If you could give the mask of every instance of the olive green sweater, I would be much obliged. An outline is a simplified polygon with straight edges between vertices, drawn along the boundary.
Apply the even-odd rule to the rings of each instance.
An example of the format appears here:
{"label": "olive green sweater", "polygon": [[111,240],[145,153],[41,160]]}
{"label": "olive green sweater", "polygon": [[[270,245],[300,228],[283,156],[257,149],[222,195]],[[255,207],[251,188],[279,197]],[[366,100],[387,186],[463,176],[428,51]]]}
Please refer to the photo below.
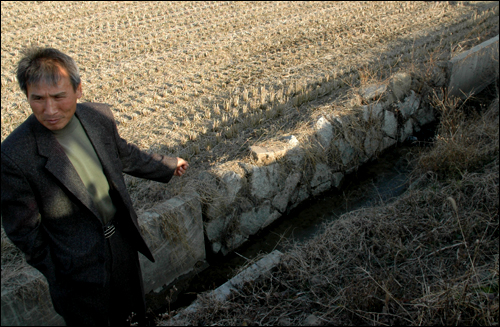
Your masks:
{"label": "olive green sweater", "polygon": [[62,129],[53,132],[58,142],[60,143],[69,159],[76,170],[85,186],[92,197],[101,215],[102,220],[104,225],[114,217],[116,210],[109,194],[109,185],[100,161],[86,133],[77,117],[74,115],[68,124]]}

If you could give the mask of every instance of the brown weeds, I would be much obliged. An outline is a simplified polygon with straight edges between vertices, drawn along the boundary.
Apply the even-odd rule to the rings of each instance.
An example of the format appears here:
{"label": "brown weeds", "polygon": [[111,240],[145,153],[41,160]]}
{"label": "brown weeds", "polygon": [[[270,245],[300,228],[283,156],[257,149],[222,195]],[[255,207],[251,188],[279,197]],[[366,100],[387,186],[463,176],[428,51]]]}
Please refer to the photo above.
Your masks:
{"label": "brown weeds", "polygon": [[441,176],[452,174],[459,175],[466,171],[473,171],[479,169],[493,160],[498,152],[499,140],[498,125],[499,121],[498,100],[490,105],[489,109],[479,118],[476,110],[467,105],[470,97],[463,101],[456,99],[448,99],[442,100],[434,93],[433,99],[440,116],[440,125],[436,136],[437,140],[432,150],[420,156],[418,172],[432,171]]}
{"label": "brown weeds", "polygon": [[[186,324],[221,325],[302,325],[313,321],[319,325],[335,324],[364,325],[497,325],[499,311],[498,283],[499,273],[498,236],[499,179],[498,131],[498,98],[486,111],[470,120],[458,113],[445,115],[434,148],[428,153],[423,153],[412,176],[420,177],[418,187],[412,187],[393,203],[353,211],[324,226],[324,230],[306,243],[291,245],[280,263],[269,276],[247,284],[227,301],[219,302],[206,295],[200,295],[201,309],[182,318]],[[457,159],[457,149],[466,149],[466,159],[458,169],[449,162]],[[433,155],[436,169],[427,171],[423,168]],[[470,146],[474,142],[480,142],[482,150],[471,153]],[[486,163],[479,170],[478,161]],[[459,130],[465,135],[457,138]],[[455,124],[450,133],[451,121]]]}

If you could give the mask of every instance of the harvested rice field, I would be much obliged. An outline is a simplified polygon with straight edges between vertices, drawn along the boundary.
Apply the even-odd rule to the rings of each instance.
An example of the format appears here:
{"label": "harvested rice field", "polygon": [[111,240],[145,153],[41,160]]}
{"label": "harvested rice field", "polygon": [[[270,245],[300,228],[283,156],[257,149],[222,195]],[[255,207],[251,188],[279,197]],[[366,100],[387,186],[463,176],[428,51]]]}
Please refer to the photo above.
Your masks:
{"label": "harvested rice field", "polygon": [[30,45],[55,47],[72,56],[80,67],[84,94],[81,101],[105,102],[111,105],[122,137],[148,151],[186,158],[192,166],[186,177],[167,185],[126,177],[136,208],[141,209],[182,192],[189,179],[201,170],[220,170],[234,162],[251,160],[248,150],[249,145],[271,142],[280,136],[295,135],[300,138],[322,111],[348,112],[363,102],[356,91],[363,85],[384,81],[392,74],[403,69],[410,70],[424,78],[435,78],[433,69],[419,70],[423,63],[436,64],[498,34],[498,2],[162,2],[22,2],[2,1],[1,90],[1,120],[2,140],[32,113],[16,82],[15,71],[22,49]]}

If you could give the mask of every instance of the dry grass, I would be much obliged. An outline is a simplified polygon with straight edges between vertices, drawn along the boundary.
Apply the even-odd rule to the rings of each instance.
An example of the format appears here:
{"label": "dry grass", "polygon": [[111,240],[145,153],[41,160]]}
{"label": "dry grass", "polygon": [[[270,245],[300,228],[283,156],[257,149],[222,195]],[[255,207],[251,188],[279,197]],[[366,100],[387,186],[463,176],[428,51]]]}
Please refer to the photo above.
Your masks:
{"label": "dry grass", "polygon": [[[485,113],[466,119],[460,109],[447,102],[443,103],[443,119],[435,145],[430,151],[422,153],[417,161],[413,176],[419,181],[399,198],[389,204],[353,211],[324,226],[324,230],[305,244],[291,246],[271,275],[247,285],[225,302],[216,302],[205,294],[199,296],[203,307],[195,313],[183,318],[185,324],[220,325],[301,325],[313,322],[322,325],[498,325],[499,305],[499,257],[498,244],[499,202],[498,97]],[[473,152],[470,148],[471,142],[480,142],[482,150]],[[463,153],[468,153],[458,167],[449,163],[463,158]],[[457,129],[465,132],[457,138]],[[450,133],[450,121],[454,132]]]}
{"label": "dry grass", "polygon": [[[460,175],[467,170],[476,170],[494,160],[494,154],[498,152],[498,125],[491,122],[498,122],[498,113],[491,109],[485,114],[479,117],[477,111],[468,106],[468,102],[472,101],[471,96],[463,101],[456,99],[452,99],[441,100],[434,92],[433,101],[440,117],[440,124],[437,136],[439,140],[436,144],[433,150],[421,156],[419,163],[419,172],[430,171],[437,173],[439,177],[445,177],[449,175]],[[498,103],[492,107],[493,108],[498,107]]]}

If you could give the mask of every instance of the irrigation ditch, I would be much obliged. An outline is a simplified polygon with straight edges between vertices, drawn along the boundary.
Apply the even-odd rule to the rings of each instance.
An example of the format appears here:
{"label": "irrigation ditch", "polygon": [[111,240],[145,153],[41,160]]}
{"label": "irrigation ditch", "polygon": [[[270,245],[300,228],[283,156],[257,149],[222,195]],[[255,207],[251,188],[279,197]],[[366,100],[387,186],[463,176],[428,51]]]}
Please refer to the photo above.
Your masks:
{"label": "irrigation ditch", "polygon": [[[239,268],[245,266],[249,271],[248,264],[254,262],[254,258],[267,254],[271,257],[275,256],[275,250],[281,250],[292,242],[303,242],[320,231],[324,223],[331,221],[343,214],[357,209],[387,203],[404,193],[412,184],[409,174],[412,170],[412,160],[422,147],[431,147],[439,121],[439,114],[433,110],[434,119],[430,119],[407,135],[399,129],[400,134],[399,141],[390,145],[378,156],[364,163],[342,176],[341,183],[330,183],[331,188],[305,200],[275,221],[271,222],[267,227],[248,237],[247,241],[225,256],[207,250],[206,265],[200,273],[193,273],[189,277],[176,281],[163,291],[155,294],[149,293],[148,303],[155,316],[168,312],[179,310],[196,310],[196,296],[203,292],[211,292],[223,298],[228,295],[231,289],[247,277],[238,277],[246,272]],[[498,96],[498,71],[494,68],[478,67],[474,62],[475,70],[470,70],[470,63],[464,64],[464,59],[474,57],[474,48],[466,55],[461,56],[460,70],[456,61],[451,61],[448,67],[448,90],[453,90],[457,96],[457,89],[461,89],[468,111],[480,111]],[[273,159],[278,149],[266,153],[264,158]],[[406,89],[406,103],[411,102],[411,96],[414,92]],[[488,41],[498,53],[498,36],[492,42]],[[456,86],[453,77],[457,78],[455,74],[459,74],[461,86]],[[492,77],[485,82],[484,70],[490,72]],[[498,54],[492,56],[494,62],[498,60]],[[239,279],[231,285],[231,278]],[[405,106],[399,106],[404,115]],[[464,67],[469,70],[466,75],[463,71]],[[412,111],[417,112],[418,105]],[[480,44],[479,49],[485,49]],[[188,309],[182,309],[188,304]],[[466,96],[474,93],[473,97]],[[464,87],[464,83],[470,86]]]}
{"label": "irrigation ditch", "polygon": [[[361,208],[387,204],[396,199],[410,188],[417,187],[418,181],[411,180],[411,172],[420,151],[427,147],[432,148],[439,119],[427,124],[401,144],[391,146],[379,157],[362,165],[354,172],[346,176],[338,187],[327,190],[318,196],[306,200],[297,207],[248,239],[248,241],[226,256],[218,255],[207,255],[208,267],[201,272],[172,284],[162,292],[148,296],[149,312],[156,317],[165,314],[173,318],[169,322],[164,321],[159,325],[174,325],[180,321],[176,320],[179,316],[178,312],[185,310],[189,312],[197,309],[196,299],[198,294],[210,292],[217,298],[224,300],[232,289],[245,281],[258,277],[279,262],[279,250],[285,250],[291,243],[304,242],[322,230],[324,224],[336,219],[344,214]],[[480,115],[498,95],[498,80],[465,101],[465,112],[474,112]],[[263,270],[261,272],[249,271],[253,269]],[[269,262],[258,264],[266,260],[271,262],[269,267]],[[260,260],[256,267],[256,258]]]}
{"label": "irrigation ditch", "polygon": [[[390,149],[379,158],[360,167],[358,171],[347,176],[344,180],[341,188],[333,188],[314,198],[306,200],[290,212],[249,238],[246,242],[233,252],[225,256],[221,255],[207,255],[208,267],[201,272],[187,278],[173,282],[171,286],[159,293],[150,293],[147,298],[149,306],[157,315],[186,306],[196,299],[197,294],[215,289],[234,276],[240,268],[258,256],[269,253],[275,250],[282,250],[288,242],[303,242],[321,230],[323,223],[333,220],[342,214],[363,207],[390,201],[407,189],[413,145],[408,144]],[[432,136],[432,126],[428,126],[428,135]]]}
{"label": "irrigation ditch", "polygon": [[[285,249],[290,243],[306,241],[321,230],[325,223],[332,221],[345,213],[365,207],[369,207],[388,203],[395,199],[416,183],[410,179],[414,159],[423,147],[432,147],[439,119],[436,115],[437,119],[424,125],[416,132],[402,142],[392,145],[377,158],[361,165],[353,172],[345,176],[339,185],[306,200],[279,219],[271,223],[264,229],[249,237],[247,242],[225,256],[211,254],[207,251],[207,267],[201,272],[176,281],[159,293],[150,293],[148,297],[148,305],[155,317],[167,313],[171,317],[177,312],[196,310],[198,294],[210,292],[222,299],[245,278],[258,278],[259,273],[251,272],[254,277],[238,277],[250,269],[255,269],[255,258],[270,257],[275,260],[275,252]],[[494,83],[482,86],[484,89],[465,101],[466,111],[481,113],[498,94],[498,78]],[[238,279],[231,284],[231,278]],[[265,270],[270,267],[256,268]],[[252,267],[248,267],[249,263],[254,263]],[[243,273],[241,267],[246,267]],[[175,322],[176,317],[169,323]]]}

